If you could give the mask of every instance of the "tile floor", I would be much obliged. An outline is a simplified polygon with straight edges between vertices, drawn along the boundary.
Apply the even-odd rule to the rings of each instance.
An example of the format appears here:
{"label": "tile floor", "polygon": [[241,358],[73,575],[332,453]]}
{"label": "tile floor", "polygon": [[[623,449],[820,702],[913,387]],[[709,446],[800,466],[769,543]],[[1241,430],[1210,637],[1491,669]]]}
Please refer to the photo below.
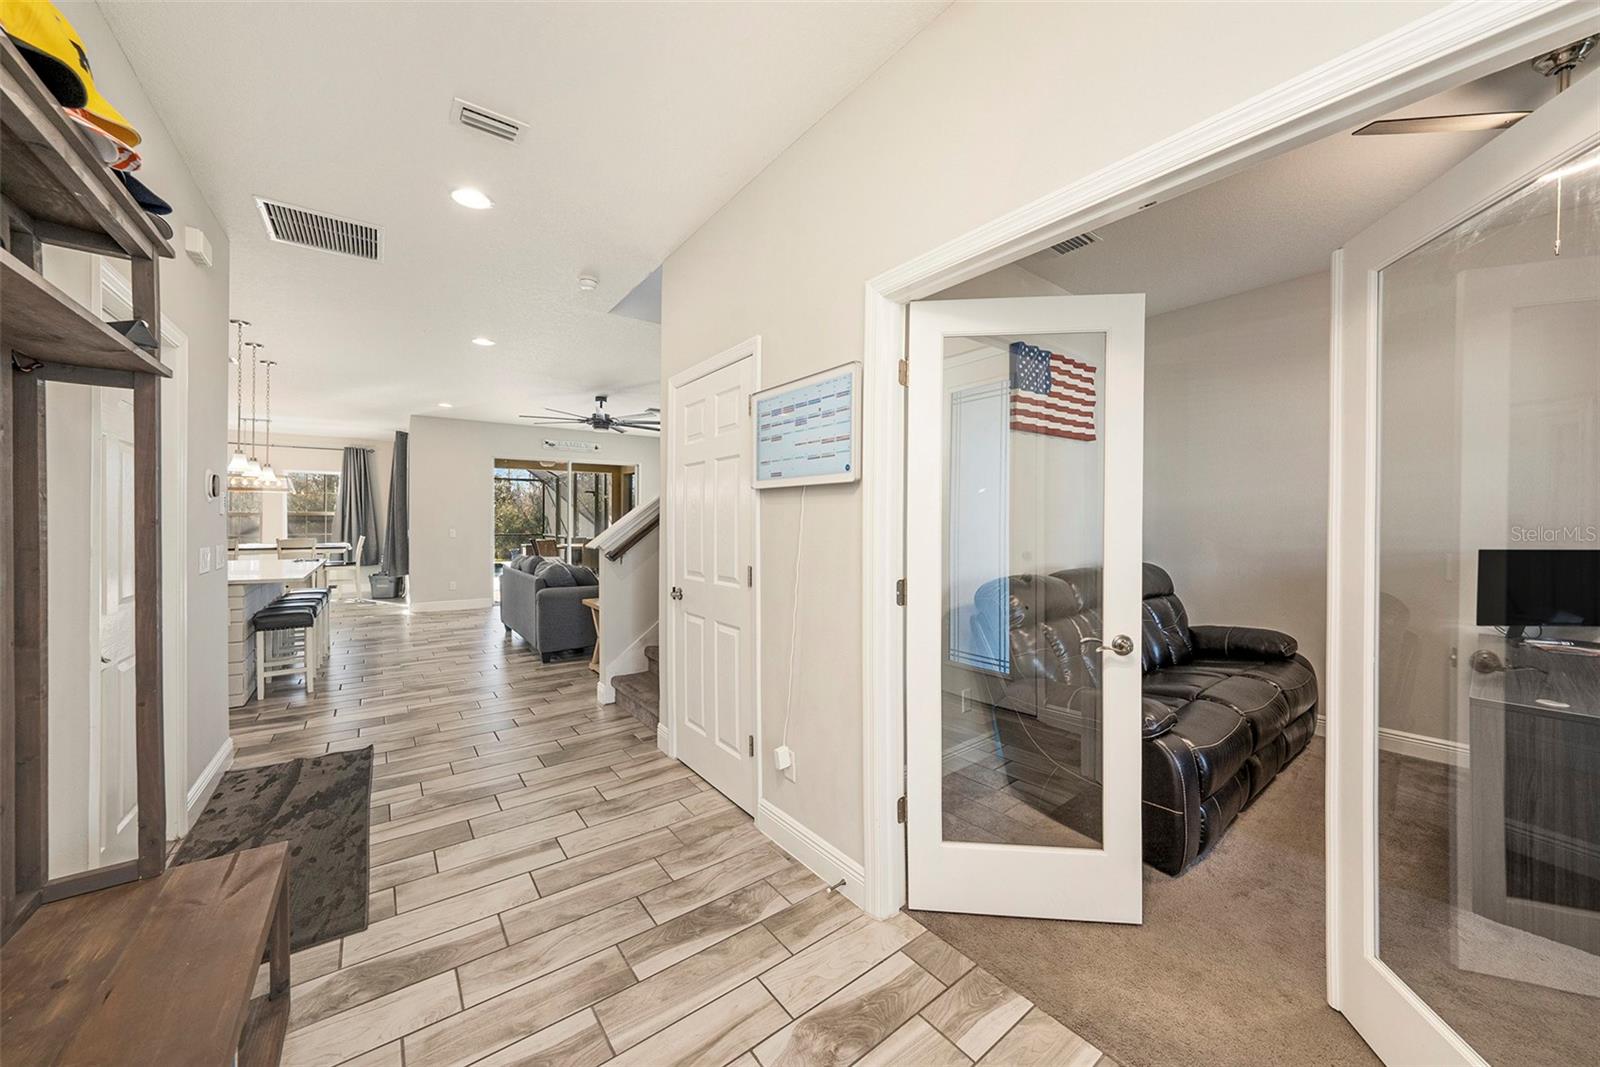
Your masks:
{"label": "tile floor", "polygon": [[1110,1065],[1110,1059],[903,914],[881,922],[866,915],[759,834],[748,816],[656,746],[652,731],[595,699],[595,679],[583,660],[546,665],[500,626],[494,610],[412,615],[391,604],[337,603],[334,645],[315,698],[308,700],[293,679],[276,679],[269,695],[232,715],[238,767],[372,744],[375,752],[369,929],[295,954],[286,1065],[441,1065],[806,1065]]}

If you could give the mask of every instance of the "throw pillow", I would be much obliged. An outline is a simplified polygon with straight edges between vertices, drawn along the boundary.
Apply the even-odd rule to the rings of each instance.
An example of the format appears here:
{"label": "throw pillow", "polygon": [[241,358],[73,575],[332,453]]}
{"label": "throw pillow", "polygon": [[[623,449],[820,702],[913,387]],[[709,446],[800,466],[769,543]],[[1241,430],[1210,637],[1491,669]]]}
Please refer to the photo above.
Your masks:
{"label": "throw pillow", "polygon": [[543,560],[533,573],[535,578],[543,578],[546,588],[569,587],[575,584],[574,578],[565,564],[555,560]]}
{"label": "throw pillow", "polygon": [[594,571],[583,565],[568,565],[577,586],[598,586],[598,578]]}

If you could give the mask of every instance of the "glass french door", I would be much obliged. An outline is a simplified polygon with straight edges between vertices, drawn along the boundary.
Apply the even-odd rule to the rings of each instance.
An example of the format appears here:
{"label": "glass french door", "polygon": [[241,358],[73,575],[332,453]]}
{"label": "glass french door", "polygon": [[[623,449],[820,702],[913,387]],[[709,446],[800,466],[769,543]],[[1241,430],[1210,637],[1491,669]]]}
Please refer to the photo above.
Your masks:
{"label": "glass french door", "polygon": [[1144,296],[1140,294],[917,302],[909,310],[906,555],[908,899],[914,909],[1137,923],[1141,920],[1140,609]]}
{"label": "glass french door", "polygon": [[1349,242],[1336,259],[1328,712],[1330,764],[1329,853],[1330,999],[1387,1064],[1567,1064],[1592,1061],[1600,1040],[1600,120],[1600,77],[1580,80]]}

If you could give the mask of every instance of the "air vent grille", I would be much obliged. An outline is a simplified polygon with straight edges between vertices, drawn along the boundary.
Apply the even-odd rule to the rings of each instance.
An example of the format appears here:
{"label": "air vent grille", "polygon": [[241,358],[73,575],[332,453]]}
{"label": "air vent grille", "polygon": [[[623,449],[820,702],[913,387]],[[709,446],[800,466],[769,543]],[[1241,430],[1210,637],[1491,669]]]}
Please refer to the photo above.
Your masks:
{"label": "air vent grille", "polygon": [[1064,255],[1079,250],[1102,240],[1099,235],[1090,230],[1081,234],[1071,237],[1052,245],[1051,249],[1059,255]]}
{"label": "air vent grille", "polygon": [[457,98],[454,102],[454,110],[456,117],[461,124],[469,128],[509,142],[517,141],[525,124],[509,117]]}
{"label": "air vent grille", "polygon": [[275,242],[293,244],[374,261],[381,260],[381,231],[375,226],[261,198],[257,200],[269,238]]}

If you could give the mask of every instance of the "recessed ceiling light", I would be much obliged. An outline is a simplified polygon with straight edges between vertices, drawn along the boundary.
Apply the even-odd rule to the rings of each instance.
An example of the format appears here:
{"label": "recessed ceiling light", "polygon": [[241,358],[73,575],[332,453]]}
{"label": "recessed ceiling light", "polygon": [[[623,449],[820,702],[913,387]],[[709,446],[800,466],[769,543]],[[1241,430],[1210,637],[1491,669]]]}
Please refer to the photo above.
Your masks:
{"label": "recessed ceiling light", "polygon": [[446,409],[453,408],[453,404],[446,402],[439,402],[437,406],[440,408]]}
{"label": "recessed ceiling light", "polygon": [[478,189],[470,187],[462,187],[453,190],[450,195],[457,204],[475,210],[484,210],[494,207],[493,202],[488,196]]}
{"label": "recessed ceiling light", "polygon": [[490,347],[494,346],[496,342],[488,337],[479,336],[472,339],[473,344],[480,347]]}

